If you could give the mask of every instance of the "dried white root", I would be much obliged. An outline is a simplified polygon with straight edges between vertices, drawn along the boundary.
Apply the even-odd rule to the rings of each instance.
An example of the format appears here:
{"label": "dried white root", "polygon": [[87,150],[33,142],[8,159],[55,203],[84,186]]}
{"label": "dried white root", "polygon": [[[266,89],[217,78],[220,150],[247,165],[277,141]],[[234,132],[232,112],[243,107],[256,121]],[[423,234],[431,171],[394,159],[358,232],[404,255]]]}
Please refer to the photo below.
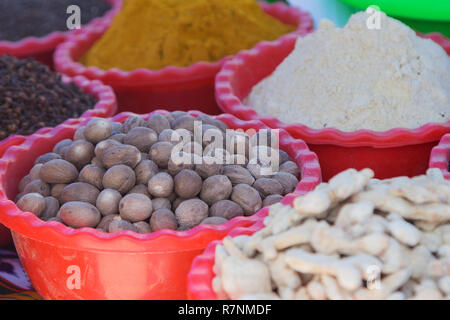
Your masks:
{"label": "dried white root", "polygon": [[370,170],[357,171],[352,169],[339,174],[327,183],[323,183],[310,193],[294,200],[294,208],[278,204],[271,207],[263,229],[250,236],[240,236],[233,239],[226,238],[223,245],[216,248],[215,277],[213,281],[213,289],[233,299],[312,299],[316,300],[331,299],[345,300],[352,299],[445,299],[450,297],[450,182],[443,179],[441,172],[430,170],[429,175],[411,178],[401,177],[385,180],[371,179],[374,173]]}

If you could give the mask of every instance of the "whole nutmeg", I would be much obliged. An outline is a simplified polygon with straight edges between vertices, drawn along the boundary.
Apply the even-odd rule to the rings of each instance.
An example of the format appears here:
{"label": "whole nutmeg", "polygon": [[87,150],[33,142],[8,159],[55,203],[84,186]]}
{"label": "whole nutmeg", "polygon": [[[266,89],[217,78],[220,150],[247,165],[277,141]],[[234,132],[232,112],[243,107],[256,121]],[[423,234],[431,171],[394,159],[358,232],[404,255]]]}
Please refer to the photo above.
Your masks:
{"label": "whole nutmeg", "polygon": [[119,213],[119,204],[122,198],[121,194],[116,190],[112,189],[105,189],[101,191],[96,200],[96,206],[97,208],[103,216],[114,215]]}
{"label": "whole nutmeg", "polygon": [[54,146],[53,151],[53,153],[59,154],[62,157],[64,157],[65,149],[66,151],[67,147],[71,145],[73,141],[70,139],[65,139],[60,141]]}
{"label": "whole nutmeg", "polygon": [[135,170],[136,178],[136,183],[139,184],[147,184],[150,179],[159,172],[159,169],[157,165],[151,160],[143,160],[136,166]]}
{"label": "whole nutmeg", "polygon": [[149,198],[144,195],[140,194],[128,194],[122,198],[119,204],[119,210],[121,218],[129,221],[134,222],[143,221],[147,219],[151,216],[153,210],[152,206],[152,202]]}
{"label": "whole nutmeg", "polygon": [[253,185],[253,188],[257,190],[260,194],[263,199],[268,196],[271,195],[278,194],[282,194],[284,190],[283,186],[275,179],[269,178],[258,178]]}
{"label": "whole nutmeg", "polygon": [[72,143],[66,150],[64,159],[70,162],[76,166],[79,170],[85,166],[85,165],[89,164],[94,156],[94,145],[86,140],[77,140]]}
{"label": "whole nutmeg", "polygon": [[109,228],[109,224],[115,219],[113,218],[119,218],[121,217],[117,214],[110,214],[112,215],[107,215],[102,218],[97,227],[103,230],[103,232],[108,232]]}
{"label": "whole nutmeg", "polygon": [[124,139],[124,143],[126,144],[135,146],[140,152],[148,153],[152,145],[158,141],[158,135],[153,129],[141,127],[137,127],[130,130],[126,135]]}
{"label": "whole nutmeg", "polygon": [[155,211],[152,215],[150,219],[150,225],[152,229],[154,232],[163,229],[176,230],[178,226],[178,223],[176,218],[173,212],[167,209],[162,209]]}
{"label": "whole nutmeg", "polygon": [[132,224],[137,228],[137,232],[141,234],[147,234],[152,232],[152,230],[150,224],[144,221],[138,221],[140,222],[136,222]]}
{"label": "whole nutmeg", "polygon": [[103,158],[104,153],[111,147],[114,146],[118,146],[122,145],[121,143],[113,139],[107,139],[100,142],[96,145],[94,150],[95,156],[96,157],[100,160],[104,159]]}
{"label": "whole nutmeg", "polygon": [[134,169],[141,160],[141,153],[136,147],[129,145],[120,145],[118,146],[113,146],[107,149],[102,158],[103,163],[106,168],[110,168],[117,165],[125,165],[130,167]]}
{"label": "whole nutmeg", "polygon": [[103,177],[102,183],[104,188],[107,189],[107,188],[116,190],[122,194],[128,193],[135,185],[136,181],[135,172],[129,166],[123,165],[115,165],[106,171]]}
{"label": "whole nutmeg", "polygon": [[40,164],[44,164],[49,161],[57,159],[61,159],[61,155],[60,155],[56,153],[46,153],[46,154],[39,156],[35,161],[35,165]]}
{"label": "whole nutmeg", "polygon": [[42,168],[43,164],[39,163],[40,164],[35,164],[31,170],[30,170],[29,174],[31,181],[35,180],[40,179],[40,169]]}
{"label": "whole nutmeg", "polygon": [[146,123],[145,120],[137,116],[131,116],[127,118],[123,125],[123,133],[127,133],[132,129],[138,127],[146,127]]}
{"label": "whole nutmeg", "polygon": [[235,217],[244,215],[244,211],[243,210],[239,205],[234,202],[230,200],[221,200],[212,205],[210,209],[210,216],[213,217],[220,217],[229,220],[233,219]]}
{"label": "whole nutmeg", "polygon": [[262,208],[262,200],[259,192],[250,186],[245,184],[239,184],[234,187],[231,196],[231,200],[235,202],[242,207],[246,216],[252,215],[256,212]]}
{"label": "whole nutmeg", "polygon": [[43,196],[41,194],[35,193],[29,193],[24,195],[19,199],[17,203],[17,207],[22,211],[26,212],[30,212],[34,214],[38,217],[40,217],[44,211],[46,206],[45,200]]}
{"label": "whole nutmeg", "polygon": [[192,228],[198,225],[207,217],[208,217],[208,213],[209,209],[207,204],[203,201],[199,199],[190,199],[180,203],[175,212],[176,217],[179,225],[185,227]]}
{"label": "whole nutmeg", "polygon": [[171,123],[176,119],[169,113],[167,114],[162,115],[169,121],[170,127],[171,125]]}
{"label": "whole nutmeg", "polygon": [[101,215],[97,208],[91,204],[85,202],[75,201],[65,203],[60,209],[59,215],[61,219],[65,224],[74,228],[92,227],[92,228],[96,227],[99,223],[101,219]]}
{"label": "whole nutmeg", "polygon": [[39,179],[31,181],[29,184],[28,183],[24,190],[24,193],[38,193],[45,197],[50,196],[50,185]]}
{"label": "whole nutmeg", "polygon": [[245,133],[240,131],[229,131],[231,132],[227,132],[226,149],[231,155],[236,154],[241,155],[247,158],[249,157],[250,145],[250,140],[249,136]]}
{"label": "whole nutmeg", "polygon": [[103,163],[99,158],[96,157],[92,158],[92,159],[90,164],[101,168],[105,168],[104,167]]}
{"label": "whole nutmeg", "polygon": [[191,170],[184,169],[177,174],[174,179],[175,192],[176,192],[178,196],[184,198],[188,199],[197,196],[200,192],[202,188],[202,179],[195,171]]}
{"label": "whole nutmeg", "polygon": [[219,148],[215,148],[208,150],[209,146],[208,147],[204,149],[206,150],[204,152],[206,157],[211,157],[216,159],[216,163],[224,164],[225,165],[230,163],[231,161],[231,155],[224,149]]}
{"label": "whole nutmeg", "polygon": [[163,168],[167,168],[168,167],[168,163],[171,156],[172,150],[174,146],[172,143],[166,142],[157,142],[150,148],[149,157],[152,161],[156,163],[159,167]]}
{"label": "whole nutmeg", "polygon": [[[188,143],[194,140],[193,134],[194,133],[184,128],[177,128],[179,129],[174,129],[174,133],[170,142],[175,145],[181,144],[181,146],[183,146]],[[180,141],[177,143],[175,142]]]}
{"label": "whole nutmeg", "polygon": [[220,217],[209,217],[205,219],[199,224],[204,225],[221,225],[227,222],[228,222],[228,220],[224,218]]}
{"label": "whole nutmeg", "polygon": [[195,154],[201,157],[203,153],[203,151],[202,144],[201,146],[198,142],[192,141],[194,142],[189,142],[185,145],[183,146],[182,151],[189,154]]}
{"label": "whole nutmeg", "polygon": [[57,215],[60,207],[59,202],[56,198],[49,196],[51,197],[46,197],[44,198],[45,202],[45,209],[40,216],[41,220],[47,221]]}
{"label": "whole nutmeg", "polygon": [[219,163],[216,158],[211,157],[207,156],[205,156],[201,159],[201,163],[196,165],[195,170],[203,179],[205,179],[211,176],[216,175],[221,175],[223,172],[223,168],[224,168],[223,164]]}
{"label": "whole nutmeg", "polygon": [[123,125],[119,122],[111,122],[112,129],[111,134],[111,136],[118,134],[122,134],[124,129],[123,130]]}
{"label": "whole nutmeg", "polygon": [[98,118],[90,121],[86,126],[84,132],[84,136],[86,140],[94,144],[95,144],[110,137],[112,130],[112,125],[110,121],[105,119]]}
{"label": "whole nutmeg", "polygon": [[85,126],[81,126],[83,127],[79,127],[75,132],[73,138],[74,141],[81,140],[85,140],[84,134]]}
{"label": "whole nutmeg", "polygon": [[273,130],[267,129],[261,129],[255,134],[250,138],[250,144],[252,147],[257,146],[277,147],[279,144],[279,140],[277,132]]}
{"label": "whole nutmeg", "polygon": [[208,146],[210,146],[210,148],[218,148],[225,149],[226,147],[225,140],[225,136],[223,132],[221,130],[214,126],[208,125],[202,125],[202,146],[206,148]]}
{"label": "whole nutmeg", "polygon": [[209,205],[211,205],[218,201],[228,199],[232,191],[232,185],[230,180],[226,176],[222,175],[216,175],[208,178],[204,180],[201,192],[199,197]]}
{"label": "whole nutmeg", "polygon": [[123,143],[125,138],[126,134],[122,133],[118,133],[113,135],[108,139],[114,140],[120,143]]}
{"label": "whole nutmeg", "polygon": [[216,120],[211,117],[211,116],[205,114],[201,114],[197,116],[197,121],[201,121],[202,124],[207,125],[205,124],[215,126]]}
{"label": "whole nutmeg", "polygon": [[174,120],[182,116],[188,115],[189,114],[185,111],[181,111],[177,110],[178,111],[174,111],[170,113],[170,114]]}
{"label": "whole nutmeg", "polygon": [[287,161],[280,165],[279,170],[281,172],[286,172],[291,174],[295,176],[295,177],[299,177],[300,170],[296,163],[292,161]]}
{"label": "whole nutmeg", "polygon": [[183,115],[183,116],[176,118],[172,124],[172,128],[175,130],[180,128],[185,129],[191,132],[195,131],[194,130],[194,123],[196,120],[197,119],[192,116],[188,115]]}
{"label": "whole nutmeg", "polygon": [[298,184],[298,179],[293,175],[287,172],[282,172],[282,171],[276,173],[273,178],[277,180],[283,187],[283,195],[293,192],[296,188]]}
{"label": "whole nutmeg", "polygon": [[152,199],[152,206],[154,211],[156,211],[162,209],[166,209],[170,210],[172,209],[172,205],[170,200],[167,198],[156,198]]}
{"label": "whole nutmeg", "polygon": [[280,149],[278,150],[279,154],[279,160],[280,165],[288,161],[292,161],[288,153]]}
{"label": "whole nutmeg", "polygon": [[174,182],[172,176],[169,174],[164,172],[160,172],[151,178],[148,183],[148,189],[150,194],[155,197],[167,197],[173,192],[174,186]]}
{"label": "whole nutmeg", "polygon": [[99,190],[103,189],[102,181],[105,173],[104,169],[95,165],[86,165],[81,171],[79,175],[78,181],[88,183],[94,186]]}
{"label": "whole nutmeg", "polygon": [[180,172],[181,170],[186,169],[193,170],[195,167],[196,163],[201,163],[201,159],[202,158],[197,155],[183,152],[175,153],[173,151],[168,162],[168,173],[169,173],[174,176]]}
{"label": "whole nutmeg", "polygon": [[143,184],[139,184],[132,188],[127,194],[131,194],[136,193],[144,195],[148,197],[149,198],[151,198],[151,196],[148,191],[148,187],[147,186]]}
{"label": "whole nutmeg", "polygon": [[52,221],[58,222],[64,224],[64,223],[60,217],[58,216],[51,218],[48,220],[46,221],[49,222],[54,222]]}
{"label": "whole nutmeg", "polygon": [[253,176],[256,179],[264,177],[271,178],[275,172],[274,172],[270,163],[270,162],[261,159],[253,158],[248,162],[247,169]]}
{"label": "whole nutmeg", "polygon": [[159,134],[158,138],[159,142],[169,142],[175,145],[182,141],[181,137],[177,134],[176,134],[174,130],[170,129],[165,129]]}
{"label": "whole nutmeg", "polygon": [[32,180],[29,174],[25,176],[20,180],[18,187],[18,191],[20,192],[23,192],[27,184],[29,184]]}
{"label": "whole nutmeg", "polygon": [[154,113],[155,114],[150,115],[150,116],[147,122],[147,126],[153,130],[159,135],[163,130],[171,128],[171,124],[168,119],[164,116],[163,115]]}
{"label": "whole nutmeg", "polygon": [[62,191],[59,199],[61,203],[75,202],[80,201],[89,203],[95,205],[98,196],[100,192],[97,188],[90,184],[82,182],[78,182],[67,185]]}
{"label": "whole nutmeg", "polygon": [[68,185],[66,184],[54,184],[51,189],[51,196],[57,199],[59,199],[63,189]]}
{"label": "whole nutmeg", "polygon": [[108,230],[109,233],[113,233],[123,231],[129,231],[138,232],[138,230],[136,226],[132,223],[119,217],[118,218],[116,217],[111,221],[109,225]]}
{"label": "whole nutmeg", "polygon": [[283,198],[283,196],[281,195],[277,195],[273,194],[275,195],[270,195],[265,198],[263,202],[263,207],[270,206],[274,204],[279,203]]}
{"label": "whole nutmeg", "polygon": [[45,163],[41,168],[39,173],[40,179],[48,183],[55,184],[67,184],[72,182],[77,179],[79,174],[77,168],[71,163],[65,160],[60,159],[56,159]]}
{"label": "whole nutmeg", "polygon": [[175,211],[181,202],[182,203],[184,201],[188,200],[189,199],[181,198],[176,198],[172,203],[172,210]]}
{"label": "whole nutmeg", "polygon": [[245,184],[252,185],[255,181],[254,177],[252,175],[247,169],[242,167],[238,165],[228,165],[224,167],[223,174],[229,178],[233,186],[239,184]]}

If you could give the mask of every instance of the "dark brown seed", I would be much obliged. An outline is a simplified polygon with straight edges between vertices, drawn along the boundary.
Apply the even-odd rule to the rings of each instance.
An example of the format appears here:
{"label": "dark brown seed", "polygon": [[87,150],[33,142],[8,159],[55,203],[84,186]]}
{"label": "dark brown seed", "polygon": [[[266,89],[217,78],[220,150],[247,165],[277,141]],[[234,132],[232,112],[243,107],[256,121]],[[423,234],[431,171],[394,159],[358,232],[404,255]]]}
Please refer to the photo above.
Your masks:
{"label": "dark brown seed", "polygon": [[153,198],[152,201],[153,210],[156,211],[162,209],[166,209],[170,210],[172,209],[172,205],[170,200],[167,198]]}
{"label": "dark brown seed", "polygon": [[42,220],[46,221],[56,216],[60,208],[59,202],[56,198],[52,197],[45,197],[45,209],[42,213],[40,217]]}
{"label": "dark brown seed", "polygon": [[223,174],[229,178],[233,186],[241,183],[251,185],[255,182],[255,180],[251,173],[245,168],[241,166],[237,165],[228,165],[224,167]]}
{"label": "dark brown seed", "polygon": [[212,205],[210,209],[210,216],[213,217],[221,217],[226,219],[229,220],[233,219],[235,217],[244,215],[244,211],[243,210],[239,205],[234,202],[230,200],[221,200]]}
{"label": "dark brown seed", "polygon": [[295,176],[287,172],[282,172],[282,171],[276,173],[273,178],[277,180],[283,187],[283,194],[285,195],[292,192],[296,189],[297,186],[299,181],[298,180]]}
{"label": "dark brown seed", "polygon": [[36,193],[30,193],[22,196],[17,202],[17,207],[24,212],[30,212],[34,214],[39,217],[40,217],[43,212],[44,212],[46,205],[44,197],[40,194]]}
{"label": "dark brown seed", "polygon": [[257,190],[260,194],[263,199],[268,196],[271,195],[278,194],[282,194],[284,190],[284,188],[276,179],[268,178],[258,178],[253,185],[253,188]]}
{"label": "dark brown seed", "polygon": [[66,203],[61,207],[59,215],[63,222],[69,226],[75,228],[90,227],[94,228],[98,225],[101,219],[101,214],[94,205],[84,202],[75,201]]}
{"label": "dark brown seed", "polygon": [[167,209],[161,209],[153,213],[151,218],[150,219],[150,223],[151,227],[154,232],[160,230],[165,229],[176,230],[178,226],[178,223],[176,218],[173,212]]}
{"label": "dark brown seed", "polygon": [[119,204],[119,210],[121,218],[132,222],[136,222],[143,221],[147,219],[151,216],[153,209],[151,200],[147,196],[140,194],[129,194],[122,198]]}
{"label": "dark brown seed", "polygon": [[132,224],[137,228],[137,232],[141,234],[147,234],[152,232],[152,228],[151,228],[150,224],[144,221],[140,221]]}
{"label": "dark brown seed", "polygon": [[88,183],[96,187],[97,189],[102,190],[103,188],[102,182],[105,171],[104,169],[95,165],[86,165],[81,171],[79,175],[78,181]]}
{"label": "dark brown seed", "polygon": [[230,197],[232,190],[232,185],[230,180],[226,176],[222,175],[216,175],[206,179],[203,183],[202,189],[199,197],[209,205],[216,203],[218,201],[227,199]]}
{"label": "dark brown seed", "polygon": [[110,168],[117,165],[125,165],[130,167],[134,169],[141,160],[141,153],[136,147],[129,145],[120,145],[118,146],[113,146],[107,149],[102,158],[103,163],[106,168]]}
{"label": "dark brown seed", "polygon": [[224,218],[220,217],[209,217],[205,219],[199,224],[206,225],[221,225],[227,222],[228,222],[228,220]]}
{"label": "dark brown seed", "polygon": [[48,153],[41,156],[36,159],[35,164],[44,164],[49,161],[57,159],[61,159],[61,155],[60,155],[56,153]]}
{"label": "dark brown seed", "polygon": [[281,195],[270,195],[264,199],[263,203],[263,207],[270,206],[274,204],[279,203],[283,198],[283,196]]}
{"label": "dark brown seed", "polygon": [[208,213],[209,209],[207,204],[201,200],[197,199],[190,199],[192,200],[187,200],[180,203],[175,212],[176,217],[179,224],[181,226],[192,228],[198,225],[207,217],[208,217]]}
{"label": "dark brown seed", "polygon": [[136,116],[131,116],[127,118],[123,125],[123,133],[127,134],[131,129],[138,127],[146,127],[146,123],[145,120],[140,117]]}
{"label": "dark brown seed", "polygon": [[122,198],[121,194],[116,190],[110,189],[104,189],[98,196],[96,200],[96,206],[97,208],[103,216],[115,215],[119,213],[119,204]]}
{"label": "dark brown seed", "polygon": [[38,193],[45,197],[50,196],[50,185],[39,179],[31,181],[25,188],[24,191],[25,194],[30,193]]}
{"label": "dark brown seed", "polygon": [[90,142],[94,145],[103,140],[109,138],[112,132],[112,127],[111,122],[105,119],[96,118],[92,120],[87,124],[83,133],[86,140]]}
{"label": "dark brown seed", "polygon": [[59,159],[55,159],[57,160],[52,160],[44,164],[40,171],[40,179],[48,183],[55,184],[67,184],[72,182],[77,179],[79,174],[77,168],[71,163],[65,160]]}
{"label": "dark brown seed", "polygon": [[201,163],[196,165],[195,170],[203,179],[205,179],[211,176],[216,175],[221,175],[223,172],[223,168],[224,168],[223,164],[219,163],[216,158],[211,157],[207,156],[204,156]]}
{"label": "dark brown seed", "polygon": [[161,168],[168,168],[168,163],[171,156],[172,150],[175,146],[171,143],[167,142],[158,142],[153,145],[152,146],[149,153],[149,158],[154,162]]}
{"label": "dark brown seed", "polygon": [[159,135],[163,130],[171,128],[171,124],[165,116],[158,114],[152,114],[149,118],[147,122],[147,126],[155,131]]}
{"label": "dark brown seed", "polygon": [[59,200],[64,204],[69,202],[80,201],[89,203],[95,205],[98,196],[100,192],[97,188],[90,184],[81,182],[77,182],[68,185],[62,190],[61,195]]}
{"label": "dark brown seed", "polygon": [[139,184],[148,184],[149,180],[155,175],[158,173],[159,169],[157,165],[151,160],[143,160],[136,166],[135,170],[136,178],[136,183]]}
{"label": "dark brown seed", "polygon": [[148,153],[152,145],[154,145],[158,140],[158,135],[153,129],[141,127],[137,127],[130,130],[126,135],[123,142],[125,144],[132,145],[136,147],[140,151],[144,153]]}
{"label": "dark brown seed", "polygon": [[123,231],[129,231],[138,232],[138,231],[137,227],[130,222],[122,219],[119,218],[115,218],[111,221],[109,225],[108,230],[109,233],[113,233]]}
{"label": "dark brown seed", "polygon": [[155,197],[167,197],[173,192],[174,188],[174,183],[173,178],[169,174],[164,172],[161,172],[152,177],[148,183],[148,189],[150,194]]}
{"label": "dark brown seed", "polygon": [[195,131],[194,130],[194,123],[196,120],[197,119],[189,115],[183,115],[182,117],[176,118],[172,124],[172,128],[175,130],[180,128],[185,129],[191,132]]}
{"label": "dark brown seed", "polygon": [[231,196],[231,200],[235,202],[242,207],[246,216],[252,215],[258,211],[262,206],[262,200],[260,195],[258,191],[248,185],[244,184],[239,184],[234,187]]}
{"label": "dark brown seed", "polygon": [[299,177],[300,170],[298,166],[295,162],[291,161],[287,161],[281,165],[280,166],[279,171],[282,172],[286,172],[291,174],[295,176],[295,177]]}
{"label": "dark brown seed", "polygon": [[136,181],[135,172],[129,166],[123,165],[116,165],[107,170],[103,177],[102,183],[104,188],[114,189],[118,191],[122,194],[128,193],[135,185]]}
{"label": "dark brown seed", "polygon": [[202,179],[196,172],[192,170],[188,170],[184,169],[177,174],[174,179],[174,183],[175,191],[179,197],[188,199],[197,196],[200,192],[202,188]]}
{"label": "dark brown seed", "polygon": [[94,151],[94,145],[88,141],[82,140],[77,140],[72,143],[66,150],[64,159],[70,162],[76,166],[78,170],[82,169],[85,165],[89,164],[94,156],[95,156]]}

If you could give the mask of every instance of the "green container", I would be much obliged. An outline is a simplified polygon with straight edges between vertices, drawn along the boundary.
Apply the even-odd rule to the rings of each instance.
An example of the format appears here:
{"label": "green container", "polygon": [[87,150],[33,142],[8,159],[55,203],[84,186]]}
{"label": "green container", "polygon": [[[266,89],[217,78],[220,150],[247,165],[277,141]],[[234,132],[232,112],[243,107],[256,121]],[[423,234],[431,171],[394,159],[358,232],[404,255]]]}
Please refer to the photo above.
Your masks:
{"label": "green container", "polygon": [[450,38],[450,0],[365,0],[341,0],[341,1],[359,9],[354,11],[364,10],[372,5],[376,5],[385,13],[402,21],[417,31],[426,33],[431,32],[440,32]]}

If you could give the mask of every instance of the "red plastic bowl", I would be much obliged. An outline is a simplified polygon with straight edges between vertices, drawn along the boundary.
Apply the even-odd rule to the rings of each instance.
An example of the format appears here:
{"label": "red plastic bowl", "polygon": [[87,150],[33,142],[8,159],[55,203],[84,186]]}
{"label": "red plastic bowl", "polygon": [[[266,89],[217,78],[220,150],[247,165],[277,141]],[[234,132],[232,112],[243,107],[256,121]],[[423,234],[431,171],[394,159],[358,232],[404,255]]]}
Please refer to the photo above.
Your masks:
{"label": "red plastic bowl", "polygon": [[[76,75],[83,75],[91,79],[99,79],[113,87],[118,98],[119,106],[119,111],[129,111],[139,113],[144,113],[154,110],[155,106],[169,110],[188,110],[194,108],[200,108],[204,113],[215,114],[220,113],[214,95],[214,80],[215,76],[222,66],[230,57],[225,58],[217,62],[212,63],[206,62],[199,62],[185,68],[170,66],[157,71],[153,71],[146,69],[139,69],[129,72],[122,71],[118,69],[103,70],[97,67],[86,67],[78,61],[91,46],[99,39],[109,26],[111,21],[100,26],[86,29],[79,34],[69,37],[67,41],[57,48],[54,58],[55,66],[58,71],[71,76]],[[306,13],[281,3],[273,4],[260,3],[267,13],[288,24],[297,26],[296,33],[304,34],[310,31],[313,26],[312,18]]]}
{"label": "red plastic bowl", "polygon": [[[202,254],[196,257],[193,262],[191,269],[188,274],[188,291],[187,295],[189,300],[222,300],[226,297],[219,297],[213,289],[212,286],[212,282],[215,276],[213,269],[215,262],[215,250],[217,245],[221,245],[222,241],[217,240],[210,243]],[[251,235],[263,228],[265,223],[261,220],[249,227],[238,228],[230,232],[229,236],[234,237],[242,235]],[[268,215],[269,208],[264,208],[265,215]]]}
{"label": "red plastic bowl", "polygon": [[[59,126],[43,134],[35,134],[28,137],[23,144],[9,148],[0,161],[0,221],[12,230],[13,238],[22,263],[34,287],[40,295],[47,299],[185,299],[187,290],[187,274],[194,258],[202,252],[211,241],[221,239],[233,229],[253,225],[265,215],[264,210],[250,217],[238,217],[220,226],[209,226],[203,225],[184,232],[165,230],[146,235],[125,231],[113,234],[103,233],[93,228],[71,229],[58,222],[44,222],[29,212],[21,212],[11,200],[15,197],[20,179],[30,170],[36,157],[51,150],[56,143],[66,138],[71,138],[78,127],[90,120],[81,118],[76,124]],[[320,181],[320,169],[316,155],[309,150],[303,141],[293,139],[284,131],[280,131],[280,146],[300,165],[302,178],[297,189],[307,191],[313,189]],[[226,122],[230,128],[256,129],[267,128],[264,124],[258,121],[242,121],[230,115],[221,115],[215,118]],[[115,116],[114,120],[123,122],[131,113],[125,113]],[[80,281],[79,289],[73,287],[71,281],[78,276]],[[190,112],[195,116],[201,112]]]}
{"label": "red plastic bowl", "polygon": [[[227,62],[216,78],[216,96],[218,104],[223,111],[234,115],[245,120],[257,119],[262,121],[272,128],[282,128],[288,131],[293,137],[302,139],[307,142],[312,151],[316,152],[319,157],[324,181],[326,181],[338,173],[348,168],[364,169],[368,167],[374,170],[377,178],[386,178],[405,175],[412,176],[424,173],[427,167],[431,148],[437,144],[442,135],[450,131],[450,121],[443,124],[435,124],[431,123],[414,130],[397,128],[384,132],[376,132],[368,130],[359,130],[355,132],[348,133],[332,128],[316,130],[300,124],[286,124],[272,117],[262,117],[252,108],[243,104],[243,100],[247,97],[253,86],[272,73],[275,69],[294,49],[297,37],[291,35],[271,43],[261,43],[251,50],[241,52],[233,59]],[[442,35],[436,33],[422,36],[432,39],[439,44],[450,54],[450,41]]]}
{"label": "red plastic bowl", "polygon": [[450,162],[450,134],[444,135],[439,144],[439,145],[433,148],[430,157],[429,168],[437,168],[441,170],[445,178],[450,180],[449,164]]}
{"label": "red plastic bowl", "polygon": [[[28,37],[16,42],[6,41],[0,41],[0,55],[9,54],[18,58],[26,58],[33,57],[37,60],[45,64],[51,68],[53,68],[53,54],[56,47],[60,44],[65,41],[69,32],[55,31],[43,37],[38,38],[34,37]],[[108,19],[115,15],[122,5],[122,0],[104,0],[111,4],[112,8],[102,17],[95,18],[84,27],[91,26],[102,22],[103,19]],[[78,32],[79,30],[73,31]]]}

